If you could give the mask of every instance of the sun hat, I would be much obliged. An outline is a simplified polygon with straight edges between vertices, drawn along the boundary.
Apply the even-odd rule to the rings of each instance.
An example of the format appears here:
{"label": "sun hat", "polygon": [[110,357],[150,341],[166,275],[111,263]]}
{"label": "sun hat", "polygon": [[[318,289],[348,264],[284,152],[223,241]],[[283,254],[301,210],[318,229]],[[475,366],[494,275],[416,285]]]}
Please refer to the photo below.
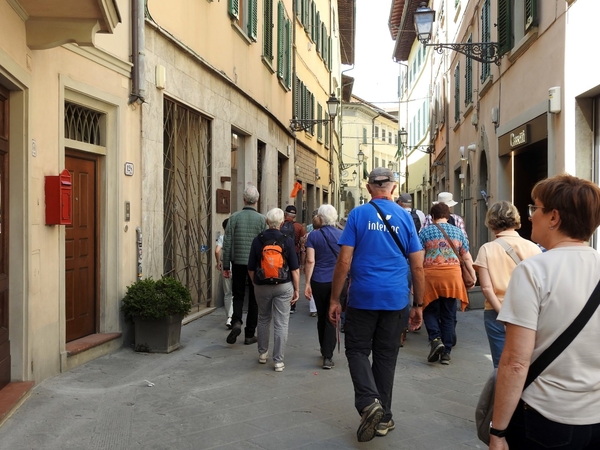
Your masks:
{"label": "sun hat", "polygon": [[454,206],[459,203],[453,200],[453,194],[449,192],[440,192],[438,195],[438,201],[435,201],[431,203],[434,205],[439,203],[443,203],[450,207]]}

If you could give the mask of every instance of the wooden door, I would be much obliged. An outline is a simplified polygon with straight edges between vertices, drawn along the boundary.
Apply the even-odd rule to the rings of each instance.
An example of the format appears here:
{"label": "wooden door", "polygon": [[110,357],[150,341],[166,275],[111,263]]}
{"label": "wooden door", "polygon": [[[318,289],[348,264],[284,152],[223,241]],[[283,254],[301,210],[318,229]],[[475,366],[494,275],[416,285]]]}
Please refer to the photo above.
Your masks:
{"label": "wooden door", "polygon": [[96,181],[97,161],[92,158],[88,159],[70,154],[65,157],[66,168],[71,172],[73,190],[72,199],[72,206],[73,218],[72,225],[66,226],[65,235],[65,251],[66,265],[65,269],[66,285],[66,343],[96,332],[97,288],[97,190]]}
{"label": "wooden door", "polygon": [[0,390],[10,382],[11,374],[10,369],[11,365],[10,354],[9,329],[9,305],[8,286],[9,284],[8,273],[9,264],[8,259],[8,201],[9,197],[8,188],[8,176],[9,170],[8,166],[9,136],[9,92],[0,85]]}

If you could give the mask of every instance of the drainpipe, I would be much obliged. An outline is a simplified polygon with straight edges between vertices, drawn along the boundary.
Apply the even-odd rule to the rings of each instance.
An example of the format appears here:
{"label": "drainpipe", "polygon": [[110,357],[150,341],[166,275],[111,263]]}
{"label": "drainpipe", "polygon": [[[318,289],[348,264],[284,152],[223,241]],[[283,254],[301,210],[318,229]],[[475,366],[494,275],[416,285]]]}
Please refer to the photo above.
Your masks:
{"label": "drainpipe", "polygon": [[132,64],[133,64],[131,76],[132,80],[132,91],[129,98],[129,104],[136,103],[140,104],[145,102],[145,79],[144,75],[145,63],[145,55],[144,51],[145,45],[145,0],[133,0],[131,10],[132,16],[131,20],[132,34]]}

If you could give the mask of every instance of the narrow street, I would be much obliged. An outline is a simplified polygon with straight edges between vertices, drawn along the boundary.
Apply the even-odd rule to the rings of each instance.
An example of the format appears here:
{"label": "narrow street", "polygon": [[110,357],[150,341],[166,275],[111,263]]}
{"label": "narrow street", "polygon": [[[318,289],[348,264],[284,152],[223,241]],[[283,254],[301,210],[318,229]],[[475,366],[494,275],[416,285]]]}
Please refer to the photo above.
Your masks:
{"label": "narrow street", "polygon": [[195,449],[315,449],[388,448],[418,450],[486,448],[477,440],[474,422],[474,410],[481,387],[492,368],[483,323],[483,310],[476,310],[458,314],[458,344],[452,353],[452,363],[448,366],[426,363],[427,337],[424,330],[409,335],[398,361],[395,383],[393,411],[396,428],[385,437],[377,437],[364,445],[355,441],[359,417],[353,406],[353,390],[343,350],[334,356],[335,369],[322,370],[316,330],[316,318],[309,317],[308,302],[302,296],[297,313],[291,316],[284,372],[274,373],[272,361],[265,365],[258,364],[257,345],[245,346],[239,338],[235,345],[227,345],[224,311],[220,309],[185,326],[182,331],[182,348],[168,355],[136,353],[127,348],[40,383],[30,397],[0,429],[0,449],[16,450]]}

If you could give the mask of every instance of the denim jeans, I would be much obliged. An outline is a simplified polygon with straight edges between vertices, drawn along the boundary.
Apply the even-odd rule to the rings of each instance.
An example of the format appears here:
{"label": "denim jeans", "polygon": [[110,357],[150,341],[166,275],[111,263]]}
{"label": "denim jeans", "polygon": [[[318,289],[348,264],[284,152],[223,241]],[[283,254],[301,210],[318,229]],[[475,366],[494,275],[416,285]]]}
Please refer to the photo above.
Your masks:
{"label": "denim jeans", "polygon": [[[355,393],[355,406],[360,415],[363,409],[378,399],[385,412],[382,421],[388,422],[392,417],[391,407],[393,386],[401,332],[400,319],[401,311],[366,310],[347,307],[345,327],[345,351]],[[372,364],[369,358],[372,351]]]}
{"label": "denim jeans", "polygon": [[246,265],[240,265],[232,264],[232,282],[233,304],[233,309],[232,324],[238,323],[242,324],[243,307],[246,287],[246,281],[248,281],[248,289],[249,293],[248,306],[248,311],[246,319],[245,337],[253,337],[255,333],[257,322],[257,316],[258,312],[253,284],[249,278]]}
{"label": "denim jeans", "polygon": [[577,450],[584,449],[591,450],[600,448],[600,424],[586,425],[570,425],[558,423],[547,419],[522,401],[520,401],[509,424],[506,440],[511,450],[541,450],[545,449],[568,450]]}
{"label": "denim jeans", "polygon": [[273,320],[274,337],[273,354],[273,362],[283,362],[288,333],[290,302],[293,296],[293,285],[290,281],[279,285],[256,285],[255,287],[258,310],[258,323],[257,336],[258,350],[259,354],[267,352],[269,347],[270,327],[271,320]]}
{"label": "denim jeans", "polygon": [[456,298],[439,297],[439,298],[428,304],[423,311],[423,321],[428,332],[429,342],[440,337],[445,347],[444,353],[450,353],[453,346],[453,338],[454,334],[457,310]]}
{"label": "denim jeans", "polygon": [[489,343],[494,368],[497,368],[504,345],[505,339],[505,325],[497,320],[498,313],[493,310],[484,310],[484,324]]}
{"label": "denim jeans", "polygon": [[331,359],[336,345],[336,331],[335,326],[328,320],[331,290],[332,282],[324,283],[316,282],[311,280],[311,286],[317,310],[317,326],[318,336],[322,357]]}

